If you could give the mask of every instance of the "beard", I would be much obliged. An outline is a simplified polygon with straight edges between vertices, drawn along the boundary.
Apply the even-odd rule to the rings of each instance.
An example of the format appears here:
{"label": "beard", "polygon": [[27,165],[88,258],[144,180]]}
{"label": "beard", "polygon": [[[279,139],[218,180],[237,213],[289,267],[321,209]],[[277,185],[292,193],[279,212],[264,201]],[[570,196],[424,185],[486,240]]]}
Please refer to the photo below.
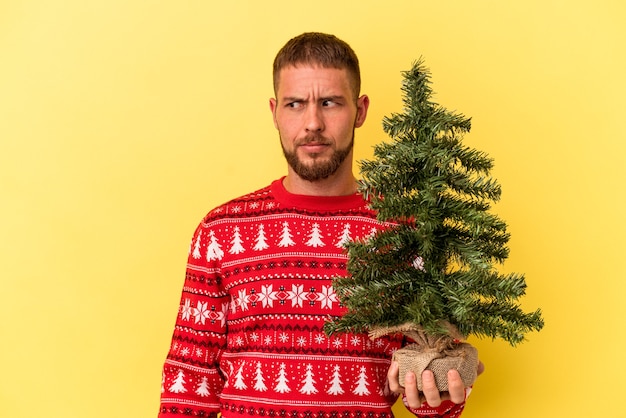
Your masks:
{"label": "beard", "polygon": [[327,178],[335,173],[350,154],[353,148],[354,142],[354,131],[350,142],[344,149],[335,149],[330,157],[326,159],[317,155],[311,155],[313,160],[311,164],[306,164],[301,160],[297,154],[297,146],[314,142],[322,144],[330,143],[322,137],[316,136],[307,137],[296,144],[296,151],[290,151],[286,150],[281,139],[282,150],[287,162],[297,175],[303,179],[312,182],[322,180]]}

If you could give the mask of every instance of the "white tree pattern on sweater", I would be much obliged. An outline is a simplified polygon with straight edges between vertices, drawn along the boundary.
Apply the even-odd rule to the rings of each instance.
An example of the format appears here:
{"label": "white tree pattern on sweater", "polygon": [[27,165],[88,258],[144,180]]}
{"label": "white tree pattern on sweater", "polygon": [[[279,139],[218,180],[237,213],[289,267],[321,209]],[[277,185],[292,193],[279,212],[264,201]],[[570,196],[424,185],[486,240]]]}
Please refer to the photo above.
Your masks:
{"label": "white tree pattern on sweater", "polygon": [[232,254],[239,254],[244,253],[245,249],[242,244],[243,242],[239,227],[235,225],[233,232],[233,236],[231,241],[231,248],[229,249],[229,253]]}
{"label": "white tree pattern on sweater", "polygon": [[303,385],[300,390],[300,393],[308,395],[313,393],[317,393],[318,391],[315,386],[316,381],[315,381],[313,376],[312,365],[308,363],[306,370],[305,377],[303,381]]}
{"label": "white tree pattern on sweater", "polygon": [[221,250],[221,246],[218,241],[213,231],[209,232],[210,239],[210,243],[207,248],[206,257],[207,261],[221,260],[224,254],[225,253]]}

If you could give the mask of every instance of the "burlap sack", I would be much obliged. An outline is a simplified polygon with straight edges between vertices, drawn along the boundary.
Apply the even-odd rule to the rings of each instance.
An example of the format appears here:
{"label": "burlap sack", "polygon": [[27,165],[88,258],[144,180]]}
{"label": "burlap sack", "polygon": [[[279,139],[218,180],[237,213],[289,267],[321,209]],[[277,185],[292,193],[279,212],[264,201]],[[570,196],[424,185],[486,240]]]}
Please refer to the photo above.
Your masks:
{"label": "burlap sack", "polygon": [[438,352],[416,344],[409,345],[395,352],[393,356],[393,360],[399,362],[400,384],[404,384],[406,372],[410,370],[413,371],[417,379],[418,389],[423,390],[421,375],[423,371],[427,369],[433,372],[437,386],[440,391],[448,391],[448,383],[447,374],[449,370],[454,369],[458,371],[464,384],[467,387],[471,386],[477,377],[478,355],[476,348],[467,343],[459,343],[455,349]]}
{"label": "burlap sack", "polygon": [[479,362],[477,349],[469,344],[461,341],[463,337],[453,325],[447,322],[442,322],[443,327],[447,329],[448,335],[433,336],[426,333],[421,328],[409,323],[393,327],[384,327],[372,329],[370,333],[370,338],[374,339],[386,334],[401,333],[412,339],[415,343],[396,351],[391,359],[399,363],[399,374],[400,385],[404,383],[407,371],[413,371],[416,377],[419,391],[423,388],[421,375],[424,370],[431,370],[434,374],[437,386],[440,391],[448,391],[448,385],[447,372],[453,368],[458,371],[466,387],[471,386],[477,377],[477,370]]}

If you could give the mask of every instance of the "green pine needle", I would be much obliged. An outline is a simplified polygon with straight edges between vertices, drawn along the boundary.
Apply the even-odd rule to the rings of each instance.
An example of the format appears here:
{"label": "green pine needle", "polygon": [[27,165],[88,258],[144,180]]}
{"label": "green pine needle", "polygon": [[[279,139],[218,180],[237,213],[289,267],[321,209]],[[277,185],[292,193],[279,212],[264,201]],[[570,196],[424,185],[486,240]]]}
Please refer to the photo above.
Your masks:
{"label": "green pine needle", "polygon": [[[526,284],[523,274],[499,274],[495,265],[505,261],[509,253],[507,246],[510,236],[505,222],[489,211],[492,204],[501,198],[501,186],[489,175],[494,162],[486,153],[463,145],[462,138],[471,128],[471,119],[448,110],[433,101],[430,74],[420,59],[405,73],[402,87],[404,111],[384,118],[382,127],[392,140],[375,146],[373,159],[360,162],[362,178],[358,188],[377,212],[379,220],[389,223],[390,227],[367,240],[348,244],[348,276],[334,279],[334,290],[348,311],[344,316],[328,322],[325,328],[327,332],[364,332],[378,327],[395,326],[410,322],[436,335],[449,332],[440,325],[446,321],[456,326],[462,334],[502,339],[513,345],[522,342],[527,332],[540,330],[543,326],[541,311],[526,313],[518,306],[517,300],[525,294]],[[423,261],[419,268],[414,265],[416,259]]]}

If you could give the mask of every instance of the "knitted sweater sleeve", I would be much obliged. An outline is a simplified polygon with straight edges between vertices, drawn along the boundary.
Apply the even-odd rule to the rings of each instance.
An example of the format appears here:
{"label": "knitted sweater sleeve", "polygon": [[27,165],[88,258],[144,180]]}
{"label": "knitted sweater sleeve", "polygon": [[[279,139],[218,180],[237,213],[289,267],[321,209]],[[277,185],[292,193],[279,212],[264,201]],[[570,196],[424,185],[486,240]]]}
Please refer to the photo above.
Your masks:
{"label": "knitted sweater sleeve", "polygon": [[221,250],[207,231],[201,224],[195,232],[191,243],[180,305],[170,348],[163,369],[159,418],[178,417],[182,415],[216,417],[219,412],[219,395],[224,385],[223,375],[219,367],[220,357],[226,345],[226,317],[228,309],[228,296],[222,287],[217,256]]}
{"label": "knitted sweater sleeve", "polygon": [[465,407],[467,399],[473,388],[466,388],[465,393],[465,401],[459,404],[456,404],[449,400],[443,401],[439,407],[434,408],[425,403],[420,408],[414,409],[409,407],[406,400],[406,396],[402,394],[402,401],[409,411],[419,418],[456,418],[460,417]]}
{"label": "knitted sweater sleeve", "polygon": [[440,406],[436,408],[432,408],[426,404],[417,409],[410,408],[407,406],[408,410],[415,415],[420,418],[456,418],[460,417],[463,411],[465,406],[465,402],[460,404],[456,404],[448,400],[442,402]]}

